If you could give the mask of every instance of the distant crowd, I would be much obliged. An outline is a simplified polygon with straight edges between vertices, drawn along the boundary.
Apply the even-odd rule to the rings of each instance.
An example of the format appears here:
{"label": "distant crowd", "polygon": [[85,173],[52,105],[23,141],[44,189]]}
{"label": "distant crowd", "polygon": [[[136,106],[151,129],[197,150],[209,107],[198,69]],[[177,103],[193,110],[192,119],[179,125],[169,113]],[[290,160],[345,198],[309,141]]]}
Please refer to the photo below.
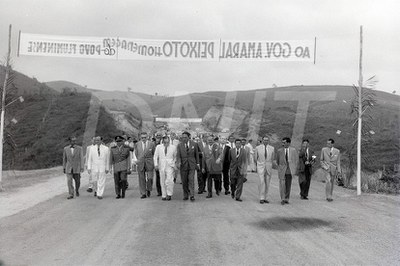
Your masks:
{"label": "distant crowd", "polygon": [[[172,199],[176,180],[181,180],[183,191],[183,200],[195,201],[195,186],[197,186],[197,194],[207,193],[206,198],[213,198],[213,191],[218,197],[222,194],[229,195],[235,200],[241,202],[242,198],[243,185],[247,180],[247,172],[256,172],[259,178],[259,203],[264,204],[270,202],[269,192],[271,176],[273,171],[278,171],[280,198],[282,206],[289,203],[292,181],[292,177],[298,175],[301,200],[307,200],[311,181],[312,168],[317,158],[308,140],[304,139],[299,150],[291,146],[291,139],[287,137],[282,139],[282,148],[276,149],[270,145],[270,138],[266,135],[254,145],[252,141],[231,136],[227,138],[209,134],[204,134],[192,138],[190,133],[185,131],[179,137],[175,133],[165,134],[158,133],[153,138],[147,132],[142,132],[138,141],[124,135],[118,136],[108,145],[104,145],[102,137],[98,136],[92,139],[92,144],[87,147],[85,157],[82,147],[76,144],[76,137],[70,137],[70,144],[64,148],[63,157],[63,169],[67,177],[68,191],[68,200],[79,196],[81,174],[86,169],[89,175],[89,183],[87,191],[99,199],[103,199],[107,173],[113,173],[116,199],[125,198],[128,185],[128,175],[137,170],[140,195],[142,199],[150,197],[153,190],[153,182],[155,174],[156,191],[161,200],[168,201]],[[328,139],[325,147],[321,149],[320,164],[326,178],[326,200],[331,203],[334,184],[337,176],[341,174],[340,159],[340,151],[334,147],[334,139]]]}

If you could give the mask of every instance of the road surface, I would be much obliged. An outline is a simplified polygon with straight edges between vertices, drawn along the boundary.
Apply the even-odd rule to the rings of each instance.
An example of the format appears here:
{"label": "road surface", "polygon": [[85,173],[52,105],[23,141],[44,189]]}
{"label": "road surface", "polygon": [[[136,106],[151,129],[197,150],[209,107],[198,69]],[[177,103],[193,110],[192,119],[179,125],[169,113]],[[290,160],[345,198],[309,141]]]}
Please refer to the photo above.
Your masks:
{"label": "road surface", "polygon": [[[334,187],[334,201],[330,203],[325,200],[323,182],[312,182],[309,201],[300,200],[297,179],[293,180],[291,199],[289,205],[280,206],[277,175],[273,176],[271,183],[271,203],[260,205],[258,198],[257,175],[249,174],[249,181],[244,185],[243,202],[238,202],[223,194],[206,200],[205,195],[196,195],[196,202],[182,201],[182,186],[176,183],[173,201],[163,201],[154,195],[146,199],[139,199],[137,176],[133,175],[129,177],[130,188],[125,199],[115,199],[113,183],[108,179],[104,200],[99,200],[81,188],[81,197],[66,201],[66,184],[64,179],[59,178],[57,182],[65,185],[63,194],[55,196],[49,192],[49,199],[28,207],[17,213],[0,217],[0,260],[6,265],[400,265],[399,247],[400,203],[399,197],[367,194],[357,198],[355,191]],[[0,203],[6,202],[0,193]],[[53,179],[48,184],[55,185]]]}

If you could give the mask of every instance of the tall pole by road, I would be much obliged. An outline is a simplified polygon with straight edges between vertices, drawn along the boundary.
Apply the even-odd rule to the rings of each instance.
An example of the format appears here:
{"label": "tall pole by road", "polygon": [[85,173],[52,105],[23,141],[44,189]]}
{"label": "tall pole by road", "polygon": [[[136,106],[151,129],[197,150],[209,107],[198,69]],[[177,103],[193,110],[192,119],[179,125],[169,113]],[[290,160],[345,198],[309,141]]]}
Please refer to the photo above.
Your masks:
{"label": "tall pole by road", "polygon": [[359,82],[358,103],[358,118],[357,151],[357,195],[361,195],[361,146],[362,130],[361,132],[362,126],[362,87],[363,83],[362,68],[362,59],[363,37],[363,28],[364,27],[360,26],[360,47],[359,68]]}
{"label": "tall pole by road", "polygon": [[2,182],[3,160],[3,150],[4,130],[5,109],[6,88],[7,86],[10,69],[10,64],[11,44],[11,34],[12,26],[10,23],[9,28],[8,49],[8,51],[6,59],[6,71],[3,85],[2,96],[1,108],[0,135],[0,191],[4,190],[3,189]]}

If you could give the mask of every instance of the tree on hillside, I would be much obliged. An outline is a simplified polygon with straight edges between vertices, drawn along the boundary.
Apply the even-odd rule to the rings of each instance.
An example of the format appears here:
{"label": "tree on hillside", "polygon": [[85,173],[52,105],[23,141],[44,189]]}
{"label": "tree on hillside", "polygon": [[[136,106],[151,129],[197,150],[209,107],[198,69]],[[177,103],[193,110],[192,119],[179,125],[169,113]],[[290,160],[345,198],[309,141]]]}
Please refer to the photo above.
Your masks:
{"label": "tree on hillside", "polygon": [[[374,91],[377,81],[374,76],[369,78],[366,83],[362,90],[361,100],[362,104],[362,127],[361,131],[362,137],[361,142],[362,154],[361,152],[362,165],[370,164],[370,156],[371,152],[367,146],[370,142],[373,142],[373,135],[375,134],[372,127],[374,116],[373,110],[377,103],[376,96]],[[359,88],[353,84],[354,97],[351,103],[350,110],[350,114],[353,118],[351,138],[352,139],[350,149],[348,150],[349,164],[349,170],[346,177],[344,186],[348,187],[351,185],[351,181],[354,175],[357,162],[357,136],[358,118],[359,104],[358,106]]]}

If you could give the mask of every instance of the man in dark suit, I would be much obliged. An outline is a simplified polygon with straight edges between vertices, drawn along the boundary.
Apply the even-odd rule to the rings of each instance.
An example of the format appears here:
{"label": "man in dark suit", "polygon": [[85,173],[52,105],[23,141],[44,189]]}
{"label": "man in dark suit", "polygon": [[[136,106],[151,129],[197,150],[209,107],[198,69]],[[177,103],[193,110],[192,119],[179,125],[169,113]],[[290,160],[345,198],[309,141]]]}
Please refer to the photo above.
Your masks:
{"label": "man in dark suit", "polygon": [[235,143],[235,148],[230,148],[230,174],[231,194],[232,198],[236,198],[236,201],[242,202],[241,196],[242,192],[244,179],[244,175],[247,168],[246,166],[248,162],[247,161],[247,154],[245,150],[241,146],[241,140],[236,138]]}
{"label": "man in dark suit", "polygon": [[225,138],[223,138],[221,142],[222,144],[222,150],[223,154],[222,158],[222,162],[223,172],[222,170],[223,178],[223,184],[225,191],[225,195],[231,194],[230,193],[230,186],[229,177],[230,161],[229,159],[231,147],[227,144],[227,139]]}
{"label": "man in dark suit", "polygon": [[[63,171],[67,177],[67,183],[68,187],[69,195],[66,199],[70,199],[74,198],[74,190],[77,197],[79,197],[80,177],[80,173],[84,172],[84,162],[83,151],[81,146],[76,145],[76,137],[70,137],[70,144],[64,148],[63,155]],[[73,180],[75,181],[75,189],[74,189]]]}
{"label": "man in dark suit", "polygon": [[[146,132],[142,132],[140,141],[136,143],[134,151],[137,159],[137,167],[141,197],[143,199],[147,197],[150,197],[152,189],[153,184],[154,166],[154,162],[153,158],[155,151],[155,146],[154,142],[148,140],[148,136]],[[145,178],[147,173],[147,179]]]}
{"label": "man in dark suit", "polygon": [[197,169],[198,188],[198,194],[203,194],[201,193],[206,192],[205,189],[207,177],[207,173],[204,173],[203,170],[205,167],[204,160],[204,150],[207,144],[206,143],[207,136],[205,133],[199,140],[197,144],[198,144],[199,161],[200,165],[200,169],[198,171]]}
{"label": "man in dark suit", "polygon": [[299,158],[298,169],[299,179],[300,193],[301,199],[306,200],[308,200],[308,194],[310,186],[312,171],[312,166],[315,162],[315,157],[314,153],[309,147],[309,141],[308,139],[304,139],[302,143],[302,146],[299,152]]}
{"label": "man in dark suit", "polygon": [[196,169],[200,169],[198,148],[196,142],[189,140],[190,134],[185,131],[182,135],[181,141],[178,145],[177,150],[177,168],[180,170],[182,182],[184,196],[183,200],[188,200],[190,195],[190,200],[193,201],[195,200],[194,195],[194,177]]}
{"label": "man in dark suit", "polygon": [[290,146],[291,139],[287,137],[282,139],[282,148],[277,151],[276,156],[276,163],[278,167],[278,173],[281,202],[282,205],[289,204],[290,192],[291,190],[292,178],[296,173],[297,169],[297,165],[299,157],[296,149]]}

